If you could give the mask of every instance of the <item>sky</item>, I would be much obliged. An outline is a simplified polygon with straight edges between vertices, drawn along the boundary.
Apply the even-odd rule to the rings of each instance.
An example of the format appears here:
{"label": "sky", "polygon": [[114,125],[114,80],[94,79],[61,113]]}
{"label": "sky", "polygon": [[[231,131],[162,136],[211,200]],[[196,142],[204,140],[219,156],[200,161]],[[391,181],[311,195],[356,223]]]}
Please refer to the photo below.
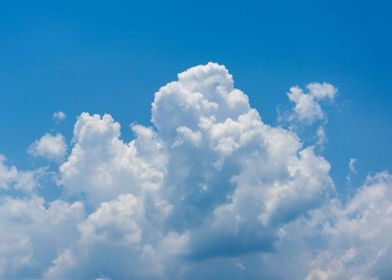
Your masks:
{"label": "sky", "polygon": [[387,1],[203,1],[14,1],[0,4],[0,227],[4,229],[0,234],[0,278],[11,279],[312,279],[391,279],[392,239],[386,234],[392,230],[392,149],[391,51],[392,47],[390,10],[392,5]]}

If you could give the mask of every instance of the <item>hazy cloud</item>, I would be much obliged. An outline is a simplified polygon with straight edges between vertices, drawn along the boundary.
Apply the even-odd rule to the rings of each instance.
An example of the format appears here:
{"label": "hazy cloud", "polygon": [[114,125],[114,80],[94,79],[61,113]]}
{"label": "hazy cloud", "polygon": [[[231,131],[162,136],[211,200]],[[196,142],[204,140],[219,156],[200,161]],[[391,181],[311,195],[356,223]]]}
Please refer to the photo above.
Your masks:
{"label": "hazy cloud", "polygon": [[66,119],[66,114],[64,112],[60,111],[56,112],[54,112],[53,115],[53,120],[56,122],[60,122]]}

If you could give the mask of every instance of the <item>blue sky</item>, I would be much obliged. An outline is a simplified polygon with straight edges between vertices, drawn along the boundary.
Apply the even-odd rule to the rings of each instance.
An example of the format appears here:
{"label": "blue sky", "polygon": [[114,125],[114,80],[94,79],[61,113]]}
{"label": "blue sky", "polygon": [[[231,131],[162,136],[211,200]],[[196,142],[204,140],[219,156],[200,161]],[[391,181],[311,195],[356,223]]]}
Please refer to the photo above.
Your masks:
{"label": "blue sky", "polygon": [[[229,1],[222,2],[200,1],[67,1],[62,3],[51,1],[13,1],[0,4],[0,153],[6,157],[8,166],[15,165],[20,170],[37,170],[44,166],[60,178],[58,182],[46,174],[42,180],[40,194],[53,199],[65,188],[67,194],[80,191],[76,178],[67,180],[63,165],[77,143],[85,143],[73,131],[78,116],[83,112],[94,114],[110,114],[121,126],[122,139],[127,143],[135,137],[128,125],[135,123],[156,128],[164,143],[169,143],[164,126],[151,121],[151,106],[155,93],[168,82],[177,80],[177,74],[193,66],[206,64],[211,61],[224,65],[234,77],[234,86],[248,95],[250,106],[258,111],[263,122],[274,127],[281,126],[290,130],[287,125],[278,121],[279,112],[293,110],[287,94],[292,86],[304,88],[307,84],[315,82],[332,84],[338,91],[333,101],[321,105],[327,117],[311,126],[294,131],[306,145],[315,141],[314,133],[319,125],[324,128],[328,139],[319,153],[332,165],[329,174],[340,197],[355,189],[373,184],[366,181],[366,177],[382,171],[390,171],[392,166],[392,110],[391,81],[392,48],[390,11],[392,6],[388,1]],[[33,142],[42,137],[45,133],[61,133],[68,148],[62,161],[47,161],[30,150]],[[103,200],[92,195],[91,201],[84,201],[86,208],[94,210]],[[59,111],[66,113],[66,121],[53,122],[52,114]],[[176,209],[182,210],[201,198],[191,197],[186,205],[172,203]],[[181,183],[170,177],[167,181],[179,185],[198,178],[193,174]],[[235,175],[234,164],[226,167],[221,174]],[[349,173],[349,160],[356,158],[355,172]],[[114,201],[124,190],[120,188],[108,196]],[[259,240],[260,236],[243,246],[245,251]],[[193,244],[213,242],[197,237]],[[175,121],[158,110],[155,115],[167,117],[167,122]],[[56,192],[45,186],[45,182],[52,186],[58,184]],[[211,177],[218,186],[220,176]],[[224,267],[226,262],[218,260],[218,266]],[[178,115],[187,118],[191,117],[183,112]],[[197,268],[192,269],[208,270],[209,266]],[[215,202],[216,196],[205,198]],[[181,150],[186,156],[193,153]],[[86,123],[95,121],[86,117]],[[220,181],[223,186],[231,182]],[[173,265],[175,271],[179,264]]]}

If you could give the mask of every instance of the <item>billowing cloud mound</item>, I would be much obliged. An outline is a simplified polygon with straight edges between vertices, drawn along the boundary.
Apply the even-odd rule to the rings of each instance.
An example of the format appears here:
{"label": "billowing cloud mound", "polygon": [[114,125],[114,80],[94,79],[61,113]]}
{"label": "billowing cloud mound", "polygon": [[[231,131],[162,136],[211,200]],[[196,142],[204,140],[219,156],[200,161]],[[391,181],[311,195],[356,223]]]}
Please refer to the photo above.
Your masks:
{"label": "billowing cloud mound", "polygon": [[157,190],[161,187],[165,169],[165,158],[162,152],[163,146],[156,138],[155,132],[151,129],[136,124],[133,129],[138,138],[128,144],[123,142],[120,138],[120,124],[114,121],[110,115],[101,116],[97,115],[91,116],[87,113],[82,113],[76,122],[74,130],[74,137],[75,143],[67,161],[60,166],[61,183],[68,192],[87,194],[90,202],[96,205],[102,202],[116,198],[119,194],[130,193],[141,195],[145,192]]}
{"label": "billowing cloud mound", "polygon": [[[310,146],[306,146],[293,131],[264,123],[256,110],[252,108],[246,95],[234,87],[233,78],[224,66],[212,63],[191,68],[178,75],[178,80],[167,84],[156,93],[152,106],[152,128],[137,124],[131,126],[136,137],[128,144],[121,139],[120,124],[109,115],[93,115],[82,113],[75,124],[71,152],[59,167],[56,182],[63,188],[63,194],[51,203],[34,191],[36,183],[26,186],[30,191],[17,199],[6,192],[0,199],[2,238],[0,245],[0,277],[8,279],[42,278],[47,279],[218,279],[386,279],[391,276],[391,244],[388,234],[391,230],[392,180],[387,171],[370,178],[348,202],[340,202],[329,174],[330,164]],[[337,90],[332,85],[314,83],[307,86],[309,92],[305,93],[298,87],[290,88],[289,97],[294,104],[295,121],[314,122],[325,117],[318,101],[327,99],[333,100]],[[36,182],[34,171],[21,171],[7,165],[4,156],[0,162],[0,187],[9,191],[20,187],[24,181]],[[32,146],[38,153],[42,138]],[[44,149],[47,156],[61,155]]]}
{"label": "billowing cloud mound", "polygon": [[64,136],[59,133],[55,134],[57,135],[46,134],[32,144],[29,149],[29,153],[35,156],[47,158],[49,160],[58,161],[58,162],[63,160],[66,152],[67,146],[65,142]]}
{"label": "billowing cloud mound", "polygon": [[325,249],[320,252],[318,256],[312,263],[312,267],[307,279],[389,279],[392,275],[391,259],[392,255],[392,240],[390,234],[392,231],[392,175],[384,172],[368,178],[364,186],[360,188],[354,198],[345,205],[331,209],[332,215],[326,218],[323,229],[323,233],[326,237],[328,243]]}
{"label": "billowing cloud mound", "polygon": [[0,154],[0,190],[9,190],[11,189],[16,190],[20,190],[26,192],[30,192],[34,189],[37,184],[37,177],[39,176],[40,170],[34,171],[22,171],[18,170],[14,165],[10,166],[6,163],[6,159],[4,155]]}
{"label": "billowing cloud mound", "polygon": [[313,123],[315,120],[320,119],[322,120],[326,117],[319,103],[321,101],[327,100],[328,101],[333,102],[337,91],[331,84],[325,83],[322,84],[318,83],[311,83],[306,86],[308,92],[305,92],[300,88],[298,86],[292,87],[288,93],[289,100],[295,104],[294,111],[289,117],[291,120],[295,120],[304,121],[308,123]]}
{"label": "billowing cloud mound", "polygon": [[164,87],[155,95],[152,118],[158,132],[167,146],[168,160],[167,178],[165,188],[168,193],[169,203],[173,205],[173,213],[169,219],[175,228],[190,231],[192,237],[191,254],[198,258],[202,258],[229,253],[235,255],[256,250],[270,250],[280,224],[289,222],[322,202],[333,190],[333,184],[328,174],[329,164],[321,157],[316,156],[311,147],[303,148],[298,138],[292,133],[283,129],[270,127],[262,122],[256,110],[251,108],[245,94],[233,87],[233,78],[222,65],[210,64],[193,68],[179,75],[178,81],[170,83]]}

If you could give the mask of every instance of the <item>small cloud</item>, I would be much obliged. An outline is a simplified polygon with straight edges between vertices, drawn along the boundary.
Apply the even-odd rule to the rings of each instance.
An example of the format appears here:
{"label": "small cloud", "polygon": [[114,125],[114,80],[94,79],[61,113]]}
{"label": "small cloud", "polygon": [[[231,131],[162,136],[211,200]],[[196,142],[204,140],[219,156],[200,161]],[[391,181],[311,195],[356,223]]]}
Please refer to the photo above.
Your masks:
{"label": "small cloud", "polygon": [[64,160],[65,155],[67,147],[64,136],[58,132],[56,135],[46,134],[32,144],[31,145],[28,150],[28,153],[36,157],[43,157],[53,161],[59,162]]}
{"label": "small cloud", "polygon": [[314,97],[317,100],[328,100],[333,101],[336,95],[337,91],[337,90],[333,85],[323,82],[325,83],[311,83],[306,86],[310,95]]}
{"label": "small cloud", "polygon": [[287,94],[290,101],[294,103],[294,107],[293,111],[289,116],[289,121],[297,121],[304,122],[310,124],[317,120],[325,120],[325,115],[320,105],[320,101],[328,101],[333,102],[337,92],[337,89],[332,85],[328,83],[311,83],[306,86],[307,92],[297,86],[292,87]]}
{"label": "small cloud", "polygon": [[235,264],[241,271],[242,269],[242,271],[246,269],[246,267],[240,262],[236,262]]}
{"label": "small cloud", "polygon": [[354,174],[358,173],[357,172],[355,165],[357,161],[357,159],[355,158],[351,158],[349,161],[349,171]]}
{"label": "small cloud", "polygon": [[346,177],[347,182],[350,184],[351,184],[352,178],[353,175],[357,173],[356,167],[355,166],[357,162],[357,159],[355,158],[351,158],[349,161],[348,165],[349,171],[348,175]]}
{"label": "small cloud", "polygon": [[318,139],[317,140],[316,145],[322,149],[327,142],[327,138],[324,127],[322,126],[320,126],[317,130],[316,134]]}
{"label": "small cloud", "polygon": [[53,113],[53,118],[55,122],[60,122],[66,119],[66,114],[64,112],[60,111],[56,112]]}

